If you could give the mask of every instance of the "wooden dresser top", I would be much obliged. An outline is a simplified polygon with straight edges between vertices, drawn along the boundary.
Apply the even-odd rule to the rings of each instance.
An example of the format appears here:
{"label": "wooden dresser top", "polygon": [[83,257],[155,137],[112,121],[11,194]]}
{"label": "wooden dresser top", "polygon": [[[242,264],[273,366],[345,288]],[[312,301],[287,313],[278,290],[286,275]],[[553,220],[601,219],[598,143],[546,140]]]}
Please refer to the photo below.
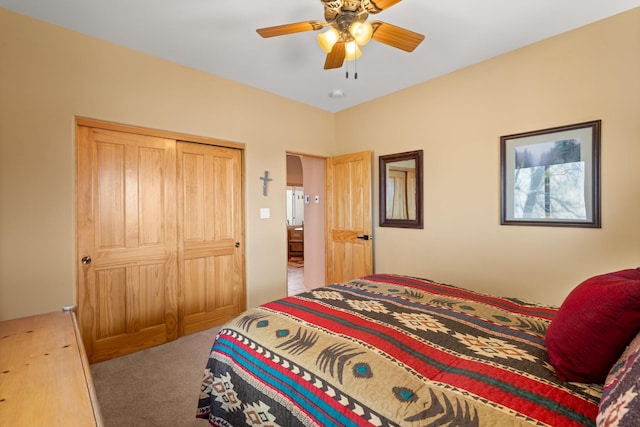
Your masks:
{"label": "wooden dresser top", "polygon": [[0,322],[0,424],[10,426],[101,426],[101,420],[87,361],[79,335],[74,315],[69,312],[55,312],[46,314],[4,321]]}

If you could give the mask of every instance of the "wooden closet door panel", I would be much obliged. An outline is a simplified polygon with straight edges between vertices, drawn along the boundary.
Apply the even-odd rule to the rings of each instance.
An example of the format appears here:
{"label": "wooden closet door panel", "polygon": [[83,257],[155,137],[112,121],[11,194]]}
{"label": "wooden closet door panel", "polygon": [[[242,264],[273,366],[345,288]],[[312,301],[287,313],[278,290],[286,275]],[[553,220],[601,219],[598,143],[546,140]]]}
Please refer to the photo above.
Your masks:
{"label": "wooden closet door panel", "polygon": [[79,320],[88,355],[93,362],[128,353],[177,338],[176,255],[177,251],[175,199],[175,140],[80,126],[78,130],[78,257],[91,257],[91,263],[79,263],[78,284]]}
{"label": "wooden closet door panel", "polygon": [[230,284],[235,280],[234,271],[235,254],[224,256],[220,255],[214,256],[202,256],[184,260],[184,310],[185,316],[214,312],[229,307],[233,310],[236,303],[235,286],[221,286],[217,284]]}
{"label": "wooden closet door panel", "polygon": [[241,150],[179,142],[177,151],[178,201],[178,265],[179,311],[181,335],[222,324],[245,309],[244,270],[242,183],[241,175],[242,155]]}

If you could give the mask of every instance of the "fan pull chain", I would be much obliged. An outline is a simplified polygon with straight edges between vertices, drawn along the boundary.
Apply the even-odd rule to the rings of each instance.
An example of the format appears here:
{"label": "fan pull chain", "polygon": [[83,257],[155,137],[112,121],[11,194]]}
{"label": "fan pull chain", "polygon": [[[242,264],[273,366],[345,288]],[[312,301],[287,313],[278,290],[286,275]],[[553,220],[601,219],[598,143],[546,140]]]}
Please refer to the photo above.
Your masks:
{"label": "fan pull chain", "polygon": [[[354,75],[354,79],[358,79],[357,64],[357,59],[354,59],[355,71]],[[346,71],[345,78],[348,79],[349,77],[349,61],[346,61]]]}
{"label": "fan pull chain", "polygon": [[354,66],[355,70],[354,79],[356,80],[358,79],[357,64],[357,58],[355,58],[354,61]]}

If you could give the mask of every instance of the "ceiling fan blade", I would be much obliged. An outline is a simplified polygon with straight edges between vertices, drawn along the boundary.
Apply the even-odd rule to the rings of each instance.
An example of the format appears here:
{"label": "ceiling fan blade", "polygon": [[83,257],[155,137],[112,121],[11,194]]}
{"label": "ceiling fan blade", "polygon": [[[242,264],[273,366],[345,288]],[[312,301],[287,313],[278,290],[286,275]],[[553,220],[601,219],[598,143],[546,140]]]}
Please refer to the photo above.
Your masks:
{"label": "ceiling fan blade", "polygon": [[366,11],[371,14],[375,14],[380,12],[383,10],[387,9],[400,2],[402,0],[364,0],[362,4]]}
{"label": "ceiling fan blade", "polygon": [[342,67],[345,57],[345,42],[336,42],[333,47],[330,53],[328,53],[325,62],[324,69],[331,69],[338,68]]}
{"label": "ceiling fan blade", "polygon": [[382,9],[386,9],[400,2],[402,0],[376,0],[371,2],[375,3],[378,8]]}
{"label": "ceiling fan blade", "polygon": [[311,20],[302,22],[287,24],[257,29],[257,33],[264,38],[284,35],[315,30],[320,30],[325,27],[326,23],[318,20]]}
{"label": "ceiling fan blade", "polygon": [[411,52],[424,40],[425,36],[423,35],[394,25],[379,21],[373,21],[371,24],[373,28],[373,32],[372,39],[396,48],[409,52]]}

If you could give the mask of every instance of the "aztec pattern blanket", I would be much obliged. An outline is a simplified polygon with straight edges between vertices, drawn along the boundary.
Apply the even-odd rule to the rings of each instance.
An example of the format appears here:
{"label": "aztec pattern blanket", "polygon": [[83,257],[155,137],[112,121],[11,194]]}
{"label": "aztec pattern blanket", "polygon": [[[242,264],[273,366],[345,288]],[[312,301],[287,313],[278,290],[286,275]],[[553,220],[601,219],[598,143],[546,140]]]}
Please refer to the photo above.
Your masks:
{"label": "aztec pattern blanket", "polygon": [[602,385],[563,382],[556,377],[547,357],[544,339],[546,329],[556,312],[555,308],[511,298],[499,298],[428,280],[396,275],[376,274],[342,284],[336,284],[272,302],[246,312],[223,327],[216,337],[204,374],[197,414],[215,426],[480,426],[595,426]]}

